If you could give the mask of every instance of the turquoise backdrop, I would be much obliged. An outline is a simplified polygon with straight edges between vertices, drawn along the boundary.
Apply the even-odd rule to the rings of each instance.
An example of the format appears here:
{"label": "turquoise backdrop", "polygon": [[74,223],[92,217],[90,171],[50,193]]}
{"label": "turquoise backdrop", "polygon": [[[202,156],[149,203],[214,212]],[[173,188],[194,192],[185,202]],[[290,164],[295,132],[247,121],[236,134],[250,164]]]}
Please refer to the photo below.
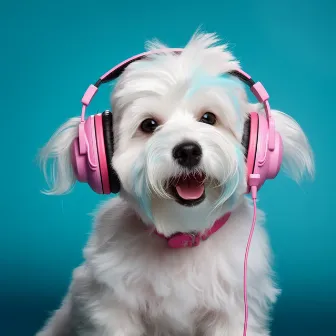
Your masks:
{"label": "turquoise backdrop", "polygon": [[[310,139],[316,158],[317,175],[314,183],[306,182],[298,186],[281,173],[276,180],[266,184],[260,195],[260,205],[267,213],[267,227],[275,255],[275,266],[283,293],[274,311],[273,336],[331,335],[336,317],[336,247],[333,239],[336,234],[335,207],[335,127],[336,29],[336,4],[335,0],[229,1],[141,1],[33,0],[27,1],[1,1],[0,16],[1,119],[0,124],[1,164],[0,247],[0,336],[30,336],[34,334],[52,310],[57,308],[71,278],[71,272],[82,260],[82,249],[91,230],[91,219],[89,214],[104,197],[96,195],[85,185],[78,185],[70,195],[59,197],[47,197],[39,192],[46,186],[35,160],[38,150],[62,122],[80,113],[80,99],[87,86],[116,63],[132,55],[143,51],[145,40],[157,37],[171,46],[180,47],[186,43],[199,25],[209,32],[215,31],[232,46],[234,54],[241,60],[244,69],[263,82],[270,94],[272,106],[293,116],[301,125]],[[90,109],[91,114],[108,108],[110,87],[106,86],[99,92]]]}

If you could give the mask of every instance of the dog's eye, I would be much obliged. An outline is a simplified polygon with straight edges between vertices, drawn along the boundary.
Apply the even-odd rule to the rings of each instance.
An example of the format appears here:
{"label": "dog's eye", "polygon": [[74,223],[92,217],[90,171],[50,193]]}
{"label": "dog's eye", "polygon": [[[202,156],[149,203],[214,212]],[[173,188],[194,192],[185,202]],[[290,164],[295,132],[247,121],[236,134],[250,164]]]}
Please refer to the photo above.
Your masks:
{"label": "dog's eye", "polygon": [[201,117],[200,122],[206,123],[210,125],[214,125],[215,124],[217,120],[216,121],[216,117],[213,113],[209,112],[207,112]]}
{"label": "dog's eye", "polygon": [[143,121],[140,126],[141,130],[145,133],[153,133],[158,126],[159,126],[156,120],[148,118]]}

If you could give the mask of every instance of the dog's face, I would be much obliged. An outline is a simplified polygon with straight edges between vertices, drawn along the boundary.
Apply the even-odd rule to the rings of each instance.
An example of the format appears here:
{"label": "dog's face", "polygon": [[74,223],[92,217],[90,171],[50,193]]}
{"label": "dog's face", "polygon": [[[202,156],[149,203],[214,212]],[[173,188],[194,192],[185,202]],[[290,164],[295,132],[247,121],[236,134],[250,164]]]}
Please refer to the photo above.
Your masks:
{"label": "dog's face", "polygon": [[160,231],[167,234],[177,231],[201,230],[212,224],[213,220],[231,209],[235,202],[244,192],[246,187],[244,149],[241,144],[242,132],[248,109],[246,98],[242,84],[232,76],[219,74],[204,67],[193,70],[181,69],[185,56],[161,56],[132,65],[126,71],[115,89],[113,97],[116,142],[113,163],[121,181],[124,195],[135,202],[146,220],[155,224]]}

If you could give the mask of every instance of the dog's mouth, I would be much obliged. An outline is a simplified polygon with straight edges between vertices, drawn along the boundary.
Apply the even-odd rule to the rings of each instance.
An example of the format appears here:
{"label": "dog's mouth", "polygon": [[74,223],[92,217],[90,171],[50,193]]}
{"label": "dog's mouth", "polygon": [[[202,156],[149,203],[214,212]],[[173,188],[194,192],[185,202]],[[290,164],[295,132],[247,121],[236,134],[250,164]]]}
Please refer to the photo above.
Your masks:
{"label": "dog's mouth", "polygon": [[171,179],[169,184],[170,186],[170,193],[174,198],[176,202],[184,206],[195,206],[203,202],[205,198],[205,188],[204,184],[206,176],[202,173],[192,173],[179,177]]}

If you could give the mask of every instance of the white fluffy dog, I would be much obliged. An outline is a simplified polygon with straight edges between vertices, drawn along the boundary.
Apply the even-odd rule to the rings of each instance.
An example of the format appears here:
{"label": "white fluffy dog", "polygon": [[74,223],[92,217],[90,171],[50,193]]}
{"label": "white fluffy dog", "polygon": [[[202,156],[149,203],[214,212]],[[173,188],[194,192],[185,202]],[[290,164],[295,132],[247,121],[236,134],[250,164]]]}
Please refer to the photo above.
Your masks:
{"label": "white fluffy dog", "polygon": [[[253,216],[251,203],[245,194],[246,180],[244,153],[241,143],[245,120],[252,109],[264,113],[260,106],[248,102],[244,85],[235,79],[220,80],[219,77],[240,67],[239,63],[227,49],[227,45],[220,45],[215,34],[198,33],[193,36],[180,55],[164,54],[149,57],[130,64],[117,81],[112,97],[115,144],[115,152],[111,163],[119,176],[122,188],[119,196],[108,200],[97,213],[93,232],[84,251],[85,262],[74,271],[71,286],[60,307],[37,335],[42,336],[128,336],[175,335],[242,336],[244,322],[243,275],[244,254]],[[249,336],[269,336],[269,308],[275,301],[279,292],[273,281],[270,260],[271,253],[267,236],[263,226],[263,214],[258,210],[258,219],[253,238],[248,262]],[[314,175],[313,155],[305,134],[295,120],[281,112],[272,110],[276,125],[284,144],[284,168],[294,180],[298,180],[305,174]],[[49,194],[61,194],[69,191],[75,182],[70,162],[70,145],[77,135],[79,118],[72,118],[61,127],[42,150],[42,161],[44,165],[50,157],[55,159],[53,184]],[[232,215],[223,227],[197,247],[176,249],[169,248],[165,239],[152,232],[154,228],[163,235],[168,236],[176,232],[203,231],[212,226],[215,220],[231,210]],[[197,153],[195,162],[181,163],[172,150],[183,141],[188,141]],[[167,48],[155,40],[149,45],[149,49]],[[190,180],[188,187],[181,180],[181,175]],[[195,181],[200,174],[205,181]]]}

